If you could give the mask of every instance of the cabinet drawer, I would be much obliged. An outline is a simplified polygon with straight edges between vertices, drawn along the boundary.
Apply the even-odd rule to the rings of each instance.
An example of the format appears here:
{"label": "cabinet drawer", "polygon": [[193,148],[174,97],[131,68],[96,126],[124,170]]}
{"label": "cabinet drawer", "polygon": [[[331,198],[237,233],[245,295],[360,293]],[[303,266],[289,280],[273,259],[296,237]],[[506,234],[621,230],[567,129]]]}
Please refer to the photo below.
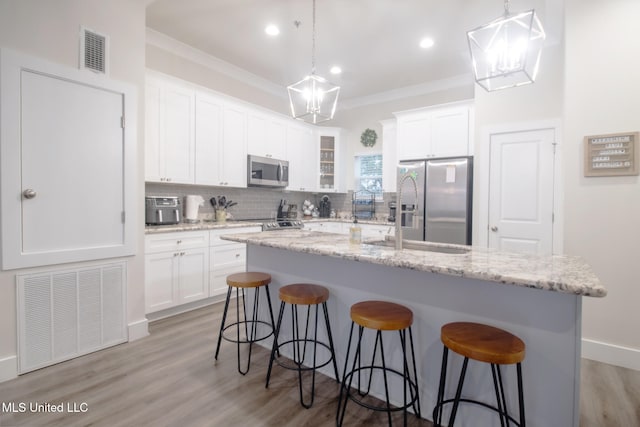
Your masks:
{"label": "cabinet drawer", "polygon": [[210,254],[211,259],[210,260],[211,268],[214,269],[225,266],[235,264],[245,264],[246,260],[246,244],[231,244],[212,248]]}
{"label": "cabinet drawer", "polygon": [[209,236],[207,232],[178,232],[176,233],[166,233],[150,235],[145,236],[145,253],[154,253],[184,249],[205,247],[209,246]]}

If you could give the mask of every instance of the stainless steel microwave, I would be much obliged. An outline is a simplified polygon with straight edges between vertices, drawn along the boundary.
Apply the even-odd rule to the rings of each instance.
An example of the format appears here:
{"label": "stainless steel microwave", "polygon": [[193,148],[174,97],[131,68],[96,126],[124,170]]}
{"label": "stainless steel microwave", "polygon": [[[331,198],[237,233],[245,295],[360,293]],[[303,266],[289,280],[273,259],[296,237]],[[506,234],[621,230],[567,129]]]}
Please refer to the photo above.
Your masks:
{"label": "stainless steel microwave", "polygon": [[248,175],[247,186],[268,187],[286,187],[288,184],[289,168],[289,162],[285,160],[280,160],[272,158],[248,155],[248,165],[247,169]]}

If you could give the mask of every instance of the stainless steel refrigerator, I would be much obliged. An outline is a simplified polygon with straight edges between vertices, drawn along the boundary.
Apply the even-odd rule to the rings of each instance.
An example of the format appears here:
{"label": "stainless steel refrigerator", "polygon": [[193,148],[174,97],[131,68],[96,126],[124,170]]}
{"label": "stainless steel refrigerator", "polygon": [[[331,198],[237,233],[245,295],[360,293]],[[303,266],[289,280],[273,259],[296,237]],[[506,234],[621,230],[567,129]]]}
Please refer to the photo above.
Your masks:
{"label": "stainless steel refrigerator", "polygon": [[473,162],[473,157],[452,157],[401,161],[398,170],[398,183],[407,172],[417,181],[417,200],[412,183],[407,178],[402,185],[402,200],[396,200],[398,211],[412,210],[417,201],[417,209],[415,213],[396,214],[396,221],[402,220],[403,238],[413,240],[423,240],[442,243],[471,244],[472,222]]}

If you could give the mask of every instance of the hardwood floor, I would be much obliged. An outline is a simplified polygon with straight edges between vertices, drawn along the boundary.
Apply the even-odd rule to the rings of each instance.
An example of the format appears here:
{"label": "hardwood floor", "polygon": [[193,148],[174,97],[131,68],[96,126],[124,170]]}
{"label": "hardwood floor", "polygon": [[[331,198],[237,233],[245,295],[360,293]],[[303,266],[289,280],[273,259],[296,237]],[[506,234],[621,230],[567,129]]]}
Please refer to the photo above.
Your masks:
{"label": "hardwood floor", "polygon": [[[334,426],[339,384],[323,375],[317,378],[315,403],[310,410],[300,407],[294,373],[281,369],[274,369],[269,389],[263,387],[268,360],[268,351],[255,345],[251,369],[247,376],[241,376],[236,370],[234,345],[223,343],[218,363],[213,358],[222,304],[207,307],[150,324],[151,336],[138,341],[120,345],[34,372],[0,384],[0,426],[229,426]],[[595,362],[583,360],[580,427],[640,426],[640,373]],[[350,404],[344,425],[387,426],[385,415]],[[29,406],[36,403],[65,404],[64,412],[33,412]],[[409,426],[432,426],[430,422],[409,416]],[[394,424],[401,425],[401,414],[396,414]],[[8,403],[15,403],[14,412],[9,411]],[[20,412],[20,403],[26,404],[26,412]]]}

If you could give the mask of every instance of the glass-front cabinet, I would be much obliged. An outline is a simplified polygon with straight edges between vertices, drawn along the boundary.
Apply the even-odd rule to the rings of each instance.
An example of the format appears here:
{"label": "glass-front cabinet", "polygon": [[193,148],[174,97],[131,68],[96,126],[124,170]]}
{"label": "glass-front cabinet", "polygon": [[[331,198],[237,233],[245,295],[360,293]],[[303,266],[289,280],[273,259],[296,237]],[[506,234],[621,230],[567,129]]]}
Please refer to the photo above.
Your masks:
{"label": "glass-front cabinet", "polygon": [[336,151],[335,136],[320,136],[320,184],[319,189],[323,190],[330,189],[335,189],[335,178],[336,166],[335,162],[336,156]]}
{"label": "glass-front cabinet", "polygon": [[327,127],[318,129],[317,135],[319,142],[319,170],[318,191],[323,192],[344,192],[344,172],[342,163],[343,159],[341,148],[340,135],[340,128],[329,128]]}

